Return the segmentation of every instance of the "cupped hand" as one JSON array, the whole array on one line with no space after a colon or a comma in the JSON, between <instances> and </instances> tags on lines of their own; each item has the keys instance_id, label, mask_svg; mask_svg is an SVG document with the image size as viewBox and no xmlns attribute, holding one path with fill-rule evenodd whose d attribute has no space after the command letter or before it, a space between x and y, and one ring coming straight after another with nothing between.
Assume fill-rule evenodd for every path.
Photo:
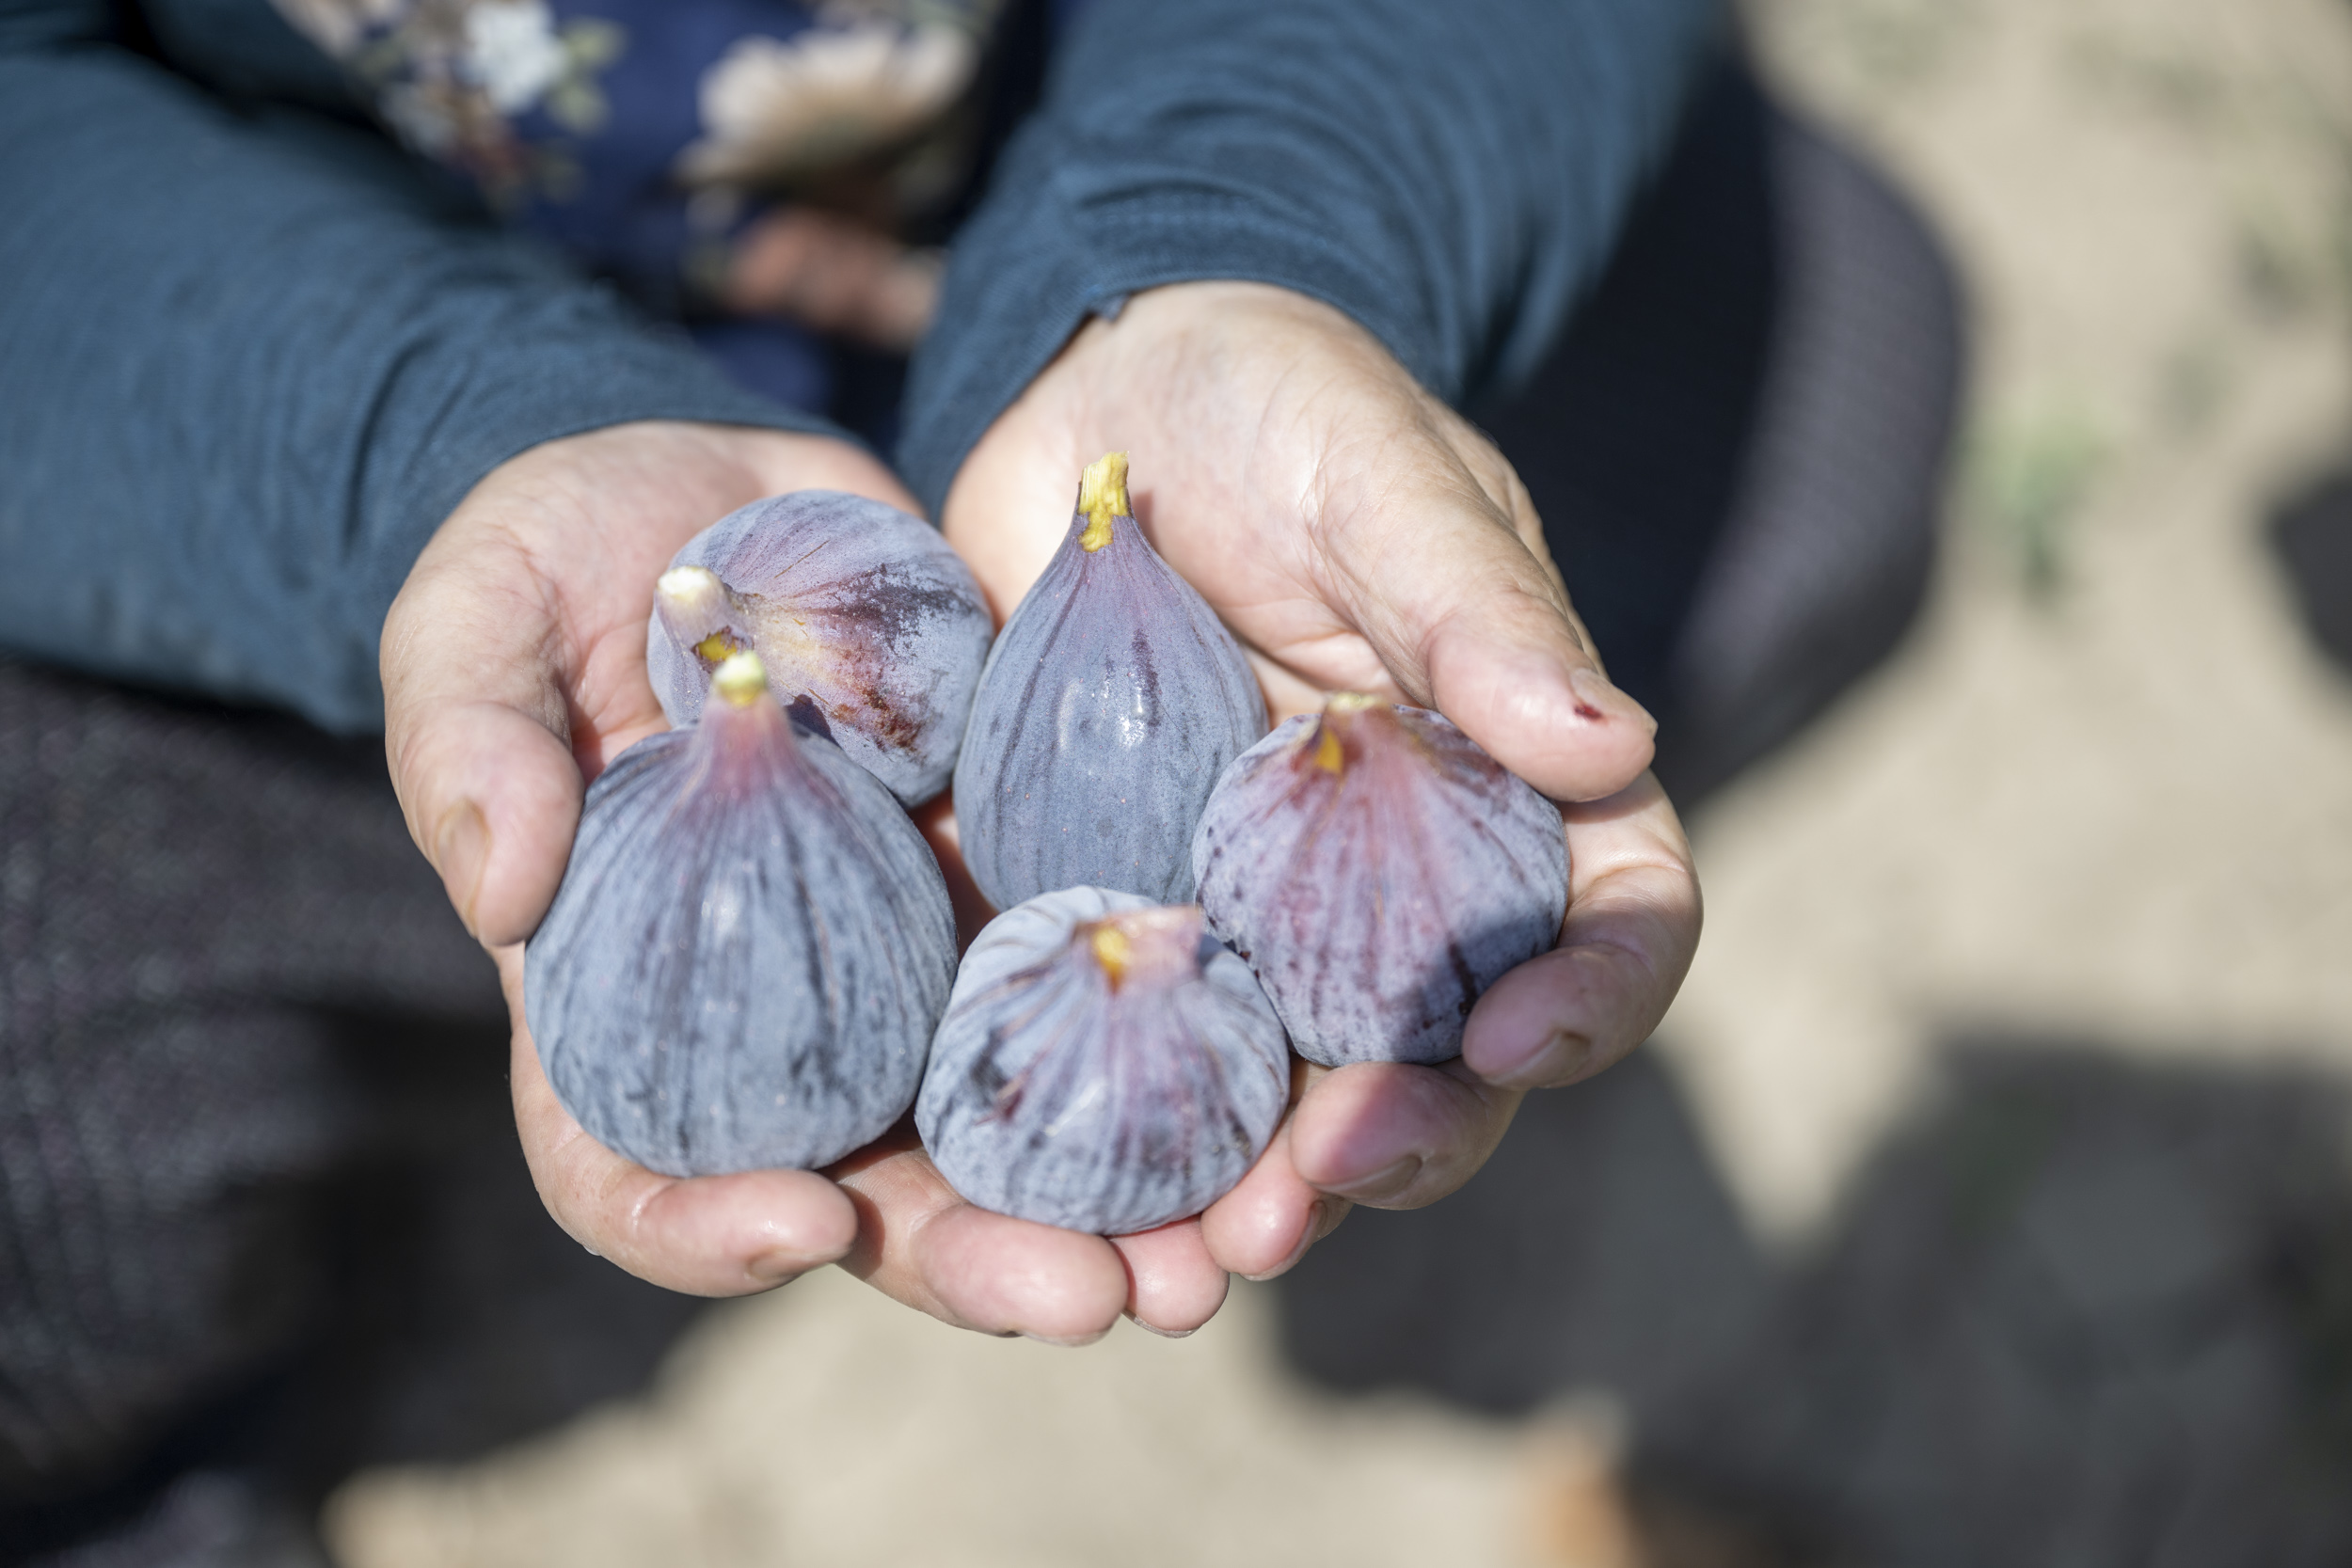
<instances>
[{"instance_id":1,"label":"cupped hand","mask_svg":"<svg viewBox=\"0 0 2352 1568\"><path fill-rule=\"evenodd\" d=\"M411 832L437 869L459 913L498 961L513 1018L512 1085L519 1135L535 1182L554 1219L585 1246L645 1279L690 1293L726 1296L764 1290L836 1260L900 1300L964 1326L1073 1342L1100 1336L1126 1310L1153 1324L1184 1329L1206 1318L1223 1298L1224 1275L1196 1263L1198 1234L1104 1241L982 1213L959 1200L903 1132L852 1156L830 1173L771 1170L693 1180L662 1177L599 1146L559 1103L543 1072L521 1009L522 945L551 904L568 858L587 781L632 742L667 726L644 674L645 631L655 580L681 544L731 509L765 496L815 486L851 491L911 510L915 504L882 466L847 443L806 436L675 422L616 426L532 448L485 477L435 533L386 619L382 656L389 766ZM937 809L923 818L952 868L952 826Z\"/></svg>"},{"instance_id":2,"label":"cupped hand","mask_svg":"<svg viewBox=\"0 0 2352 1568\"><path fill-rule=\"evenodd\" d=\"M1655 723L1607 679L1549 558L1528 494L1499 450L1431 395L1368 333L1329 306L1263 284L1178 284L1134 295L1115 321L1091 319L975 448L954 481L942 523L1004 617L1041 570L1066 532L1076 474L1104 451L1127 450L1135 514L1159 551L1216 610L1250 652L1278 721L1343 689L1435 706L1562 808L1570 854L1569 904L1559 946L1491 986L1469 1019L1461 1059L1435 1069L1391 1064L1298 1069L1295 1100L1266 1154L1236 1189L1194 1221L1153 1233L1159 1288L1173 1301L1221 1297L1224 1271L1262 1279L1287 1269L1357 1201L1389 1209L1422 1206L1459 1187L1495 1148L1525 1089L1566 1085L1603 1069L1649 1036L1682 980L1696 943L1701 907L1687 844L1671 806L1647 771Z\"/></svg>"},{"instance_id":3,"label":"cupped hand","mask_svg":"<svg viewBox=\"0 0 2352 1568\"><path fill-rule=\"evenodd\" d=\"M733 508L778 491L815 486L851 490L904 506L909 500L882 466L844 442L808 436L666 421L614 426L532 448L485 476L444 522L419 558L385 622L381 657L389 768L412 835L437 868L460 916L498 960L514 1023L513 1085L519 1133L535 1181L553 1216L582 1244L648 1280L698 1294L731 1294L763 1288L846 1253L855 1237L855 1212L834 1183L805 1172L761 1172L715 1180L670 1180L617 1157L589 1139L548 1089L521 1014L522 945L551 904L567 862L587 781L635 740L668 727L644 674L645 632L655 580L685 541Z\"/></svg>"}]
</instances>

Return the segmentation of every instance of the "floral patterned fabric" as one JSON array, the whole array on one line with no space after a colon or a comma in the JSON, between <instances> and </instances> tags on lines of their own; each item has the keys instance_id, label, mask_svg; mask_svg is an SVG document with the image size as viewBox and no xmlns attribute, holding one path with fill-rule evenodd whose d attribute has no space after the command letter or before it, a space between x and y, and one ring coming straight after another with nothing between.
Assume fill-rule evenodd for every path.
<instances>
[{"instance_id":1,"label":"floral patterned fabric","mask_svg":"<svg viewBox=\"0 0 2352 1568\"><path fill-rule=\"evenodd\" d=\"M290 28L270 0L0 1L0 644L72 668L287 706L342 732L381 724L378 641L384 615L425 543L482 475L532 446L624 420L674 418L807 432L851 422L935 511L976 441L1087 319L1140 290L1202 277L1253 280L1323 299L1361 324L1437 395L1462 401L1530 372L1612 245L1619 216L1674 122L1688 69L1718 40L1716 0L1027 0L998 22L975 104L993 157L981 199L952 202L954 261L928 291L936 317L897 386L886 362L816 343L818 374L838 366L837 396L758 396L534 236L462 211L426 161L352 127L332 58ZM619 190L612 211L677 214L700 195L676 158L704 136L702 81L740 38L793 39L685 0L644 20L611 11L624 52L593 70L577 62L577 14L549 0L545 29L564 51L521 50L513 78L472 63L466 83L538 102L501 117L522 140L565 151L585 172L629 124L670 124L639 185L587 177L568 202L530 194L521 223L580 221L591 190ZM795 177L764 195L729 255L725 326L774 342L790 323L871 312L844 202ZM921 306L919 254L870 227L853 234ZM586 78L606 116L593 137L554 123L563 83ZM394 32L405 10L341 13L342 58Z\"/></svg>"},{"instance_id":2,"label":"floral patterned fabric","mask_svg":"<svg viewBox=\"0 0 2352 1568\"><path fill-rule=\"evenodd\" d=\"M823 408L829 388L821 334L863 338L903 352L928 319L937 263L891 244L954 193L969 172L972 115L962 112L1001 0L273 0L280 13L355 78L380 119L410 150L466 175L499 212L662 308L695 319L696 335L742 383L803 407ZM895 309L802 309L786 279L747 300L730 283L746 235L787 212L802 266L876 269L872 289L897 288Z\"/></svg>"}]
</instances>

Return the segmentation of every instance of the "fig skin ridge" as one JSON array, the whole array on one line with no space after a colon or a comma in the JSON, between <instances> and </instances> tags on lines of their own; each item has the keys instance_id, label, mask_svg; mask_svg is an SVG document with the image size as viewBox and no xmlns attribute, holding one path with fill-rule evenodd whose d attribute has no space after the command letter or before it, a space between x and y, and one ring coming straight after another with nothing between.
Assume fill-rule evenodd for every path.
<instances>
[{"instance_id":1,"label":"fig skin ridge","mask_svg":"<svg viewBox=\"0 0 2352 1568\"><path fill-rule=\"evenodd\" d=\"M1112 453L1089 468L1061 546L1009 620L983 670L956 777L967 866L981 892L1001 909L1057 889L1100 884L1171 904L1190 897L1189 838L1218 771L1264 732L1263 696L1239 645L1205 602L1156 552L1129 512L1122 454Z\"/></svg>"}]
</instances>

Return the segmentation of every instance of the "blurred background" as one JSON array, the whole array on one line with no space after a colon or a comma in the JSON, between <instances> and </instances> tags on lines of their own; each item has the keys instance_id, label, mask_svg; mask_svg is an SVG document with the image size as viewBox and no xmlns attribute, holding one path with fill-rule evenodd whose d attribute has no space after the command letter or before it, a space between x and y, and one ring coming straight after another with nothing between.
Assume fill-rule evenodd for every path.
<instances>
[{"instance_id":1,"label":"blurred background","mask_svg":"<svg viewBox=\"0 0 2352 1568\"><path fill-rule=\"evenodd\" d=\"M1650 1050L1590 1085L1531 1101L1499 1160L1463 1195L1418 1216L1359 1212L1284 1282L1236 1288L1221 1317L1182 1343L1127 1329L1080 1354L961 1335L894 1307L836 1273L707 1312L658 1365L610 1370L613 1396L565 1426L470 1461L371 1468L330 1498L328 1538L350 1568L553 1564L1159 1564L2340 1563L2352 1560L2352 5L2331 0L1752 0L1746 17L1768 89L1794 115L1876 165L1941 238L1965 302L1967 378L1926 603L1890 656L1791 741L1704 794L1690 811L1709 911L1697 969ZM561 1302L526 1337L561 1339Z\"/></svg>"}]
</instances>

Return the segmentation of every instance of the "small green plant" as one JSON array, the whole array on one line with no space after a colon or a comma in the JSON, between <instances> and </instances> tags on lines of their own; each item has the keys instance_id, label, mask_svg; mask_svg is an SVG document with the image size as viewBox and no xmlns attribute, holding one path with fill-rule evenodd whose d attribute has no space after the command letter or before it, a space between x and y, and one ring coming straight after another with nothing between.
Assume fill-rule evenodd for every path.
<instances>
[{"instance_id":1,"label":"small green plant","mask_svg":"<svg viewBox=\"0 0 2352 1568\"><path fill-rule=\"evenodd\" d=\"M1970 510L2012 564L2027 595L2040 602L2053 601L2067 583L2070 529L2106 464L2106 444L2089 419L2076 411L2058 411L1997 419L1972 439L1968 473Z\"/></svg>"}]
</instances>

